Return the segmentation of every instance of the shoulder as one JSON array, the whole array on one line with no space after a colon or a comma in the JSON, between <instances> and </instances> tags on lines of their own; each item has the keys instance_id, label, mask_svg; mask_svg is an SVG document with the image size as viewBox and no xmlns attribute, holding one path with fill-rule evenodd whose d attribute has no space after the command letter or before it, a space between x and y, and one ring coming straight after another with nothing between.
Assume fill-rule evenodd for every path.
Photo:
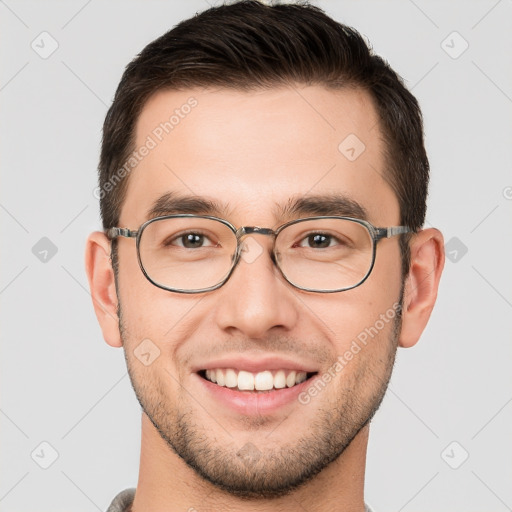
<instances>
[{"instance_id":1,"label":"shoulder","mask_svg":"<svg viewBox=\"0 0 512 512\"><path fill-rule=\"evenodd\" d=\"M122 491L118 494L116 496L111 503L106 512L129 512L134 499L135 493L136 488L130 488Z\"/></svg>"}]
</instances>

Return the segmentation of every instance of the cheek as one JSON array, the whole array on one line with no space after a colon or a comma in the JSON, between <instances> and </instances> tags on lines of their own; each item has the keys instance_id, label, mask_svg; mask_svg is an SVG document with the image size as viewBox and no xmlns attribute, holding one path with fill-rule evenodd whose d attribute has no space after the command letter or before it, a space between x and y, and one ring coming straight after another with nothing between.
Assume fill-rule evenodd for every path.
<instances>
[{"instance_id":1,"label":"cheek","mask_svg":"<svg viewBox=\"0 0 512 512\"><path fill-rule=\"evenodd\" d=\"M350 348L351 343L355 340L365 341L371 331L373 337L380 336L388 337L391 332L391 328L398 309L398 301L400 293L400 287L396 277L373 282L367 281L357 288L343 292L337 296L333 294L326 297L313 297L308 302L308 309L313 315L319 326L323 326L323 330L338 355L343 353Z\"/></svg>"},{"instance_id":2,"label":"cheek","mask_svg":"<svg viewBox=\"0 0 512 512\"><path fill-rule=\"evenodd\" d=\"M190 329L189 313L200 299L200 296L177 294L155 287L143 274L138 264L134 247L133 254L127 250L119 256L119 261L118 292L123 322L125 342L131 345L139 343L145 339L150 339L166 350L171 346L171 340L184 330Z\"/></svg>"},{"instance_id":3,"label":"cheek","mask_svg":"<svg viewBox=\"0 0 512 512\"><path fill-rule=\"evenodd\" d=\"M388 360L391 343L390 338L393 333L394 320L398 312L401 287L401 263L399 245L395 247L386 247L386 251L378 253L373 271L365 282L357 288L340 293L305 297L308 307L331 342L333 352L339 356L346 355L345 360L352 359L360 361L370 358L378 364ZM359 364L350 364L354 372Z\"/></svg>"},{"instance_id":4,"label":"cheek","mask_svg":"<svg viewBox=\"0 0 512 512\"><path fill-rule=\"evenodd\" d=\"M344 377L342 387L352 387L354 392L361 397L365 396L369 397L374 395L376 390L380 389L391 371L396 350L396 327L397 307L392 307L380 310L373 310L369 316L351 332L351 336L343 345L338 347L338 360L342 368L340 372Z\"/></svg>"},{"instance_id":5,"label":"cheek","mask_svg":"<svg viewBox=\"0 0 512 512\"><path fill-rule=\"evenodd\" d=\"M388 297L393 299L398 298L402 284L401 273L402 275L402 258L398 236L391 239L385 239L379 242L376 253L376 257L374 267L366 284L372 288L373 292L384 298Z\"/></svg>"}]
</instances>

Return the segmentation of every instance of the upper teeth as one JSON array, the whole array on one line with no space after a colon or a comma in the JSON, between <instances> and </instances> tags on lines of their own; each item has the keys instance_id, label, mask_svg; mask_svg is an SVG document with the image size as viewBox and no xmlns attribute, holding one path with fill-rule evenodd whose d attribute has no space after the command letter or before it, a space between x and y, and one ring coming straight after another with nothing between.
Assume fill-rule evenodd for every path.
<instances>
[{"instance_id":1,"label":"upper teeth","mask_svg":"<svg viewBox=\"0 0 512 512\"><path fill-rule=\"evenodd\" d=\"M307 372L300 372L284 370L273 371L265 371L254 373L241 370L227 369L208 369L206 372L206 378L212 382L214 382L221 386L232 388L238 387L239 390L256 390L261 391L291 387L306 380L307 376Z\"/></svg>"}]
</instances>

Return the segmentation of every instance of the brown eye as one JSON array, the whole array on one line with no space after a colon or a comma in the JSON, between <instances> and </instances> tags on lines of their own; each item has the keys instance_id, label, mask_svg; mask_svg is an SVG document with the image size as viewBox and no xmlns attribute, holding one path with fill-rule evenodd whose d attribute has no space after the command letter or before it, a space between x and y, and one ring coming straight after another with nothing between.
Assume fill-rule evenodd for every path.
<instances>
[{"instance_id":1,"label":"brown eye","mask_svg":"<svg viewBox=\"0 0 512 512\"><path fill-rule=\"evenodd\" d=\"M324 233L311 233L300 240L297 246L302 247L316 249L322 249L338 245L342 245L339 239L332 235Z\"/></svg>"},{"instance_id":2,"label":"brown eye","mask_svg":"<svg viewBox=\"0 0 512 512\"><path fill-rule=\"evenodd\" d=\"M331 237L327 235L319 234L315 234L307 237L307 242L310 248L322 248L329 247L331 242Z\"/></svg>"},{"instance_id":3,"label":"brown eye","mask_svg":"<svg viewBox=\"0 0 512 512\"><path fill-rule=\"evenodd\" d=\"M218 244L213 243L210 238L206 235L199 232L188 232L175 235L169 236L163 244L163 246L168 247L174 246L189 249L194 249L210 247L216 247Z\"/></svg>"},{"instance_id":4,"label":"brown eye","mask_svg":"<svg viewBox=\"0 0 512 512\"><path fill-rule=\"evenodd\" d=\"M190 233L180 237L183 247L188 248L193 248L202 247L205 241L205 237L202 235L195 233Z\"/></svg>"}]
</instances>

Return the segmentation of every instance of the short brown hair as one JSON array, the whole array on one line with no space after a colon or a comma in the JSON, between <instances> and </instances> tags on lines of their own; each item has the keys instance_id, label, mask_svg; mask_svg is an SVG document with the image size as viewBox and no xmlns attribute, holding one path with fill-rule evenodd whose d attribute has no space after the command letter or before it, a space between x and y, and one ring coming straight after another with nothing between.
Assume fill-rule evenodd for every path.
<instances>
[{"instance_id":1,"label":"short brown hair","mask_svg":"<svg viewBox=\"0 0 512 512\"><path fill-rule=\"evenodd\" d=\"M246 90L290 84L320 85L333 89L356 87L366 90L373 99L380 121L385 144L386 178L396 193L400 207L401 223L417 230L422 227L425 217L429 175L429 164L424 146L422 116L417 100L405 87L402 80L380 56L374 54L357 31L333 20L319 8L306 3L266 5L254 0L243 0L227 5L211 8L183 22L148 45L126 68L104 123L99 172L100 208L104 229L117 225L127 186L128 174L119 179L119 173L134 148L135 127L140 113L150 96L163 89L180 90L197 87L218 87ZM409 260L407 237L402 236L401 244L403 256L404 272L408 272ZM117 177L116 186L105 187Z\"/></svg>"}]
</instances>

